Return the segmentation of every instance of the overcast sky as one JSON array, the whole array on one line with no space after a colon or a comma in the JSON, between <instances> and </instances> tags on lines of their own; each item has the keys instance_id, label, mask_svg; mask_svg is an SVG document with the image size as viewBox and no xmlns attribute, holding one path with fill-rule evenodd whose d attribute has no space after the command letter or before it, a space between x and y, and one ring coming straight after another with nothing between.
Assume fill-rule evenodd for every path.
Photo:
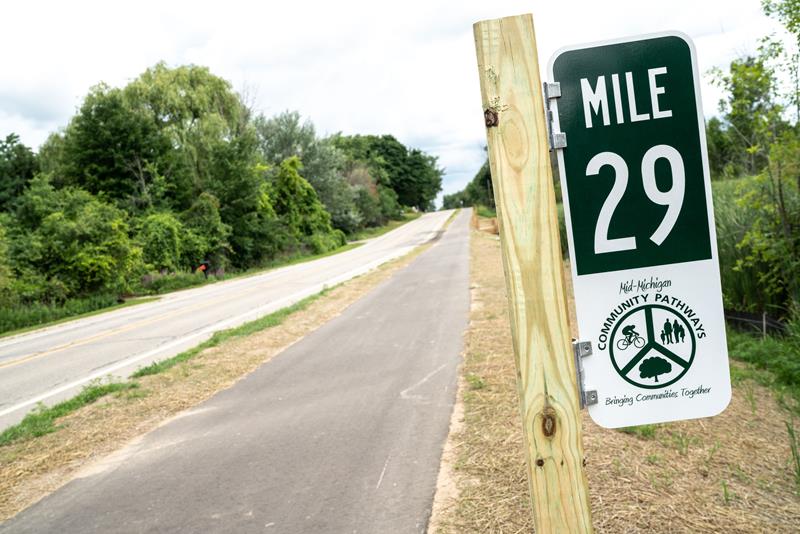
<instances>
[{"instance_id":1,"label":"overcast sky","mask_svg":"<svg viewBox=\"0 0 800 534\"><path fill-rule=\"evenodd\" d=\"M757 48L757 39L779 28L761 13L759 0L664 0L438 1L434 0L313 2L304 0L246 2L162 1L112 2L45 2L28 0L4 5L0 26L0 135L17 132L25 144L37 149L49 133L65 126L91 86L101 81L119 87L162 59L170 66L192 63L206 66L252 96L257 109L268 115L294 109L313 121L320 133L392 134L406 144L436 155L445 170L444 193L460 190L483 163L485 138L471 25L479 20L533 12L542 69L554 51L565 45L667 30L680 30L695 39L701 73ZM705 116L715 115L720 94L705 79L702 86Z\"/></svg>"}]
</instances>

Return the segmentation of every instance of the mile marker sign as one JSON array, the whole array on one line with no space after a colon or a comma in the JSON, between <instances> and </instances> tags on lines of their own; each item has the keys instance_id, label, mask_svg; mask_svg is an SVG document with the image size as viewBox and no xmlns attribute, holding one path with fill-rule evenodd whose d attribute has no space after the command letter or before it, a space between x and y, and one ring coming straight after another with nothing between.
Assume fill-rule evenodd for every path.
<instances>
[{"instance_id":1,"label":"mile marker sign","mask_svg":"<svg viewBox=\"0 0 800 534\"><path fill-rule=\"evenodd\" d=\"M597 391L597 403L589 406L590 415L598 424L610 428L718 415L729 404L731 392L714 219L695 49L688 36L669 32L559 50L550 61L550 79L560 84L560 97L551 99L554 131L566 133L566 146L558 150L558 155L580 340L592 342L593 354L583 359L585 389Z\"/></svg>"}]
</instances>

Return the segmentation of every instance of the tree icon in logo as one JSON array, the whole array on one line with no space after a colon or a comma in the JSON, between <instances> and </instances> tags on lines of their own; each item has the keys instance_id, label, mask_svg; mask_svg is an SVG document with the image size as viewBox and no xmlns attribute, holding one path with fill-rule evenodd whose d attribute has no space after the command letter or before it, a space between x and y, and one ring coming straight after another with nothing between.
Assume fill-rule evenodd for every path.
<instances>
[{"instance_id":1,"label":"tree icon in logo","mask_svg":"<svg viewBox=\"0 0 800 534\"><path fill-rule=\"evenodd\" d=\"M644 360L639 368L639 376L644 379L649 378L654 378L656 383L658 382L658 376L664 374L672 372L672 365L666 360L660 357L656 356Z\"/></svg>"},{"instance_id":2,"label":"tree icon in logo","mask_svg":"<svg viewBox=\"0 0 800 534\"><path fill-rule=\"evenodd\" d=\"M692 327L688 320L677 310L661 304L648 304L633 309L621 316L611 332L608 348L613 367L624 380L637 387L648 389L663 388L675 382L684 376L693 362L696 348L696 338Z\"/></svg>"}]
</instances>

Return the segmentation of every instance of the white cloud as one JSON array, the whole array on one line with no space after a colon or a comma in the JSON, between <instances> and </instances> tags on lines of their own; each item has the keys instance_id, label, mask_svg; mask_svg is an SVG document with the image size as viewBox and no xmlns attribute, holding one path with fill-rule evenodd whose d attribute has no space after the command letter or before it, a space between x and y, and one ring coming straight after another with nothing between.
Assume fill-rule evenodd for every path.
<instances>
[{"instance_id":1,"label":"white cloud","mask_svg":"<svg viewBox=\"0 0 800 534\"><path fill-rule=\"evenodd\" d=\"M437 156L446 170L445 193L461 189L483 163L484 133L471 24L478 20L533 11L542 70L552 52L564 45L678 28L696 40L701 71L728 63L733 57L755 49L757 38L774 30L776 25L760 13L760 0L675 0L670 2L612 1L557 1L443 2L415 0L389 3L342 0L338 2L156 2L147 0L124 5L108 2L19 2L6 6L0 25L0 49L5 50L0 77L0 136L15 130L26 144L37 148L50 132L65 125L90 87L100 81L121 86L160 59L173 66L189 62L208 66L240 90L246 87L257 96L257 107L268 115L292 108L312 119L320 133L390 133ZM706 115L714 114L720 93L705 82L702 89Z\"/></svg>"}]
</instances>

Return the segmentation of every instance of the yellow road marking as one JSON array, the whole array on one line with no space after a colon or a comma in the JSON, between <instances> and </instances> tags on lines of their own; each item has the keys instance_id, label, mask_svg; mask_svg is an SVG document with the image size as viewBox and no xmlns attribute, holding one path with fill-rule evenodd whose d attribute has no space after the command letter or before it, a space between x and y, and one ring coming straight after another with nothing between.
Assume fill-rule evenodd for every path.
<instances>
[{"instance_id":1,"label":"yellow road marking","mask_svg":"<svg viewBox=\"0 0 800 534\"><path fill-rule=\"evenodd\" d=\"M97 334L81 339L70 342L64 344L42 352L28 355L12 360L0 363L0 369L14 366L68 349L80 346L131 330L178 315L189 313L194 313L201 309L207 308L215 305L218 303L231 300L247 294L251 294L257 288L250 288L249 290L240 292L232 295L228 294L216 299L209 300L199 305L193 306L190 309L182 308L153 317L145 319L122 327Z\"/></svg>"}]
</instances>

